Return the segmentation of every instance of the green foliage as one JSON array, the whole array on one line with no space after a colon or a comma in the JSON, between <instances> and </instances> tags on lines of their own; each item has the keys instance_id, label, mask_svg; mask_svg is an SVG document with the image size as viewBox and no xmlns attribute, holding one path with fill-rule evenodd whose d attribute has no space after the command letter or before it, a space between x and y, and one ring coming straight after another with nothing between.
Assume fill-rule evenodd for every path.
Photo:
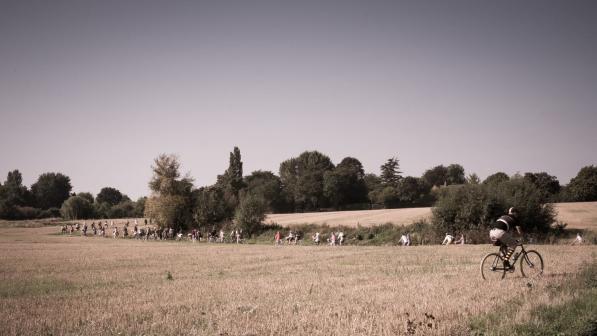
<instances>
[{"instance_id":1,"label":"green foliage","mask_svg":"<svg viewBox=\"0 0 597 336\"><path fill-rule=\"evenodd\" d=\"M172 227L176 229L184 228L191 224L192 220L192 213L193 199L191 190L192 188L192 179L187 175L181 179L179 170L180 164L176 156L162 154L155 159L152 167L153 173L149 186L152 191L152 195L145 201L145 217L154 218L159 227Z\"/></svg>"},{"instance_id":2,"label":"green foliage","mask_svg":"<svg viewBox=\"0 0 597 336\"><path fill-rule=\"evenodd\" d=\"M446 179L447 185L462 184L466 182L464 169L461 165L457 164L450 164L447 168L446 175Z\"/></svg>"},{"instance_id":3,"label":"green foliage","mask_svg":"<svg viewBox=\"0 0 597 336\"><path fill-rule=\"evenodd\" d=\"M248 195L242 199L236 211L235 216L235 222L241 227L243 231L249 235L253 234L260 226L265 218L265 214L266 206L263 200L256 197L252 195Z\"/></svg>"},{"instance_id":4,"label":"green foliage","mask_svg":"<svg viewBox=\"0 0 597 336\"><path fill-rule=\"evenodd\" d=\"M481 182L479 176L477 174L473 173L466 178L466 183L471 184L479 184Z\"/></svg>"},{"instance_id":5,"label":"green foliage","mask_svg":"<svg viewBox=\"0 0 597 336\"><path fill-rule=\"evenodd\" d=\"M538 231L545 232L555 220L555 213L551 204L544 204L541 191L531 183L520 178L499 183L458 185L441 189L438 200L432 210L434 227L440 231L457 231L486 228L501 215L507 212L508 207L514 206L518 209L520 221L525 231Z\"/></svg>"},{"instance_id":6,"label":"green foliage","mask_svg":"<svg viewBox=\"0 0 597 336\"><path fill-rule=\"evenodd\" d=\"M399 161L396 157L392 157L387 160L380 168L381 172L380 177L382 185L383 184L386 186L396 186L402 177L400 174L402 173L400 170Z\"/></svg>"},{"instance_id":7,"label":"green foliage","mask_svg":"<svg viewBox=\"0 0 597 336\"><path fill-rule=\"evenodd\" d=\"M23 186L22 181L22 174L17 170L13 170L8 173L6 180L4 184L0 186L0 202L2 202L9 206L21 206L32 205L32 198L26 186Z\"/></svg>"},{"instance_id":8,"label":"green foliage","mask_svg":"<svg viewBox=\"0 0 597 336\"><path fill-rule=\"evenodd\" d=\"M220 188L216 186L205 188L201 188L195 191L194 190L195 198L195 205L193 211L193 219L202 227L206 227L214 223L218 223L231 218L229 211L224 198L224 191Z\"/></svg>"},{"instance_id":9,"label":"green foliage","mask_svg":"<svg viewBox=\"0 0 597 336\"><path fill-rule=\"evenodd\" d=\"M125 200L118 204L109 208L107 212L107 218L130 218L137 217L137 215L135 203L129 200Z\"/></svg>"},{"instance_id":10,"label":"green foliage","mask_svg":"<svg viewBox=\"0 0 597 336\"><path fill-rule=\"evenodd\" d=\"M340 209L350 204L361 203L367 201L367 187L364 178L364 170L362 164L356 158L347 157L337 166L333 170L324 172L324 195L336 209Z\"/></svg>"},{"instance_id":11,"label":"green foliage","mask_svg":"<svg viewBox=\"0 0 597 336\"><path fill-rule=\"evenodd\" d=\"M60 212L63 218L69 220L85 219L93 216L93 207L91 203L84 197L78 196L71 196L63 203Z\"/></svg>"},{"instance_id":12,"label":"green foliage","mask_svg":"<svg viewBox=\"0 0 597 336\"><path fill-rule=\"evenodd\" d=\"M76 195L85 198L89 203L93 203L94 202L94 198L92 194L88 192L81 192Z\"/></svg>"},{"instance_id":13,"label":"green foliage","mask_svg":"<svg viewBox=\"0 0 597 336\"><path fill-rule=\"evenodd\" d=\"M421 178L407 176L399 182L398 190L398 194L399 200L402 206L408 206L427 205L432 199L429 194L431 189L429 185Z\"/></svg>"},{"instance_id":14,"label":"green foliage","mask_svg":"<svg viewBox=\"0 0 597 336\"><path fill-rule=\"evenodd\" d=\"M329 157L316 151L303 152L298 158L292 158L281 163L279 172L282 183L287 189L292 197L293 202L296 210L316 210L325 205L327 200L324 195L324 176L325 172L332 170L334 166Z\"/></svg>"},{"instance_id":15,"label":"green foliage","mask_svg":"<svg viewBox=\"0 0 597 336\"><path fill-rule=\"evenodd\" d=\"M431 186L441 186L447 184L447 180L448 170L445 166L441 165L437 166L425 171L422 177L425 182Z\"/></svg>"},{"instance_id":16,"label":"green foliage","mask_svg":"<svg viewBox=\"0 0 597 336\"><path fill-rule=\"evenodd\" d=\"M147 197L141 197L135 202L134 207L134 217L143 217L144 215L145 207L145 203L147 199Z\"/></svg>"},{"instance_id":17,"label":"green foliage","mask_svg":"<svg viewBox=\"0 0 597 336\"><path fill-rule=\"evenodd\" d=\"M105 203L111 206L117 205L118 204L122 201L123 197L122 193L118 190L114 188L110 187L105 187L101 189L96 198L96 202L99 203Z\"/></svg>"},{"instance_id":18,"label":"green foliage","mask_svg":"<svg viewBox=\"0 0 597 336\"><path fill-rule=\"evenodd\" d=\"M148 198L145 204L145 217L154 219L156 224L161 228L167 227L171 227L177 230L187 227L190 222L190 207L187 198L181 195L167 195L155 195Z\"/></svg>"},{"instance_id":19,"label":"green foliage","mask_svg":"<svg viewBox=\"0 0 597 336\"><path fill-rule=\"evenodd\" d=\"M506 174L502 172L498 172L496 173L491 175L486 178L483 182L483 184L489 185L490 184L496 185L510 180L510 177Z\"/></svg>"},{"instance_id":20,"label":"green foliage","mask_svg":"<svg viewBox=\"0 0 597 336\"><path fill-rule=\"evenodd\" d=\"M561 187L557 177L548 174L544 172L538 173L525 173L523 178L537 187L537 189L541 192L543 199L545 202L554 200L555 196L560 192Z\"/></svg>"},{"instance_id":21,"label":"green foliage","mask_svg":"<svg viewBox=\"0 0 597 336\"><path fill-rule=\"evenodd\" d=\"M256 171L244 178L245 187L244 192L246 194L251 194L262 199L266 204L268 212L275 213L289 211L290 209L290 201L279 177L268 171Z\"/></svg>"},{"instance_id":22,"label":"green foliage","mask_svg":"<svg viewBox=\"0 0 597 336\"><path fill-rule=\"evenodd\" d=\"M60 173L45 173L40 175L36 183L31 186L31 190L35 198L37 206L45 210L51 207L61 207L63 202L68 199L72 188L70 182L70 178Z\"/></svg>"},{"instance_id":23,"label":"green foliage","mask_svg":"<svg viewBox=\"0 0 597 336\"><path fill-rule=\"evenodd\" d=\"M578 202L591 201L597 201L597 166L584 166L579 172L576 177L573 178L567 186L565 190L565 195L564 197L566 201L574 201Z\"/></svg>"}]
</instances>

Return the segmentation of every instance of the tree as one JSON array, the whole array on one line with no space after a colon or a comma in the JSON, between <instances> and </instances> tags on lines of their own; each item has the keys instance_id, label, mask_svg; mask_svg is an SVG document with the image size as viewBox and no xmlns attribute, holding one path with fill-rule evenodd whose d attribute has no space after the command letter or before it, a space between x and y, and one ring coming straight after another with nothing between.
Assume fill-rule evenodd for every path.
<instances>
[{"instance_id":1,"label":"tree","mask_svg":"<svg viewBox=\"0 0 597 336\"><path fill-rule=\"evenodd\" d=\"M554 196L558 194L561 188L560 184L557 177L550 175L545 172L541 172L539 173L525 173L523 178L526 181L536 186L543 196L544 201L553 200Z\"/></svg>"},{"instance_id":2,"label":"tree","mask_svg":"<svg viewBox=\"0 0 597 336\"><path fill-rule=\"evenodd\" d=\"M74 220L90 218L93 214L93 207L91 203L84 197L80 196L71 196L64 202L61 207L60 212L63 218L69 220Z\"/></svg>"},{"instance_id":3,"label":"tree","mask_svg":"<svg viewBox=\"0 0 597 336\"><path fill-rule=\"evenodd\" d=\"M145 204L147 199L148 198L144 196L137 199L134 206L135 207L134 212L134 216L137 217L142 217L144 216Z\"/></svg>"},{"instance_id":4,"label":"tree","mask_svg":"<svg viewBox=\"0 0 597 336\"><path fill-rule=\"evenodd\" d=\"M289 210L289 200L286 192L279 177L268 171L260 171L260 170L252 173L244 178L245 190L244 189L245 194L251 194L261 199L265 202L268 212L283 212Z\"/></svg>"},{"instance_id":5,"label":"tree","mask_svg":"<svg viewBox=\"0 0 597 336\"><path fill-rule=\"evenodd\" d=\"M188 204L188 200L183 196L179 195L165 194L167 195L153 196L148 198L145 205L145 217L154 219L157 224L160 228L168 227L177 230L187 226L189 222L188 213L189 209Z\"/></svg>"},{"instance_id":6,"label":"tree","mask_svg":"<svg viewBox=\"0 0 597 336\"><path fill-rule=\"evenodd\" d=\"M265 213L266 207L264 202L259 198L252 195L248 195L242 199L237 210L235 214L235 221L242 229L245 232L250 236L251 234L255 233L265 218Z\"/></svg>"},{"instance_id":7,"label":"tree","mask_svg":"<svg viewBox=\"0 0 597 336\"><path fill-rule=\"evenodd\" d=\"M137 217L136 214L135 203L129 200L125 200L120 203L111 207L107 212L108 218L128 218Z\"/></svg>"},{"instance_id":8,"label":"tree","mask_svg":"<svg viewBox=\"0 0 597 336\"><path fill-rule=\"evenodd\" d=\"M481 182L479 176L475 173L473 173L469 175L466 180L466 183L471 184L479 184Z\"/></svg>"},{"instance_id":9,"label":"tree","mask_svg":"<svg viewBox=\"0 0 597 336\"><path fill-rule=\"evenodd\" d=\"M96 202L101 203L106 203L110 205L110 206L114 206L120 203L123 199L123 194L118 190L114 188L110 187L105 187L101 189L96 198Z\"/></svg>"},{"instance_id":10,"label":"tree","mask_svg":"<svg viewBox=\"0 0 597 336\"><path fill-rule=\"evenodd\" d=\"M406 205L422 205L427 203L431 201L429 197L430 187L422 178L408 176L400 180L398 188L398 195L399 199L403 206Z\"/></svg>"},{"instance_id":11,"label":"tree","mask_svg":"<svg viewBox=\"0 0 597 336\"><path fill-rule=\"evenodd\" d=\"M192 220L192 179L187 175L181 179L179 170L180 166L177 156L162 154L155 159L152 167L153 175L149 183L152 193L145 203L145 217L154 218L159 227L171 227L178 229L188 226Z\"/></svg>"},{"instance_id":12,"label":"tree","mask_svg":"<svg viewBox=\"0 0 597 336\"><path fill-rule=\"evenodd\" d=\"M70 183L70 178L60 173L45 173L40 175L36 183L31 186L31 190L39 207L43 209L54 207L60 208L65 200L69 198L72 187Z\"/></svg>"},{"instance_id":13,"label":"tree","mask_svg":"<svg viewBox=\"0 0 597 336\"><path fill-rule=\"evenodd\" d=\"M597 201L597 167L592 165L583 167L574 178L572 178L566 189L566 199L570 201L584 202L585 201Z\"/></svg>"},{"instance_id":14,"label":"tree","mask_svg":"<svg viewBox=\"0 0 597 336\"><path fill-rule=\"evenodd\" d=\"M93 204L94 200L94 198L92 194L88 192L81 192L76 195L84 198L91 204Z\"/></svg>"},{"instance_id":15,"label":"tree","mask_svg":"<svg viewBox=\"0 0 597 336\"><path fill-rule=\"evenodd\" d=\"M316 210L325 205L326 201L323 190L324 173L331 170L335 167L328 156L316 151L305 151L297 158L292 158L281 163L280 168L280 177L283 184L291 193L295 209L306 210Z\"/></svg>"},{"instance_id":16,"label":"tree","mask_svg":"<svg viewBox=\"0 0 597 336\"><path fill-rule=\"evenodd\" d=\"M22 175L17 169L12 171L8 172L6 180L4 184L0 188L0 203L3 203L7 209L11 207L18 206L24 206L31 205L32 202L30 193L27 189L27 187L22 184Z\"/></svg>"},{"instance_id":17,"label":"tree","mask_svg":"<svg viewBox=\"0 0 597 336\"><path fill-rule=\"evenodd\" d=\"M390 158L380 167L381 171L380 177L381 179L381 183L387 186L396 186L401 178L402 178L399 164L399 160L395 157Z\"/></svg>"},{"instance_id":18,"label":"tree","mask_svg":"<svg viewBox=\"0 0 597 336\"><path fill-rule=\"evenodd\" d=\"M482 183L486 185L491 184L498 184L509 181L510 177L506 174L502 172L498 172L496 173L491 175L486 178Z\"/></svg>"},{"instance_id":19,"label":"tree","mask_svg":"<svg viewBox=\"0 0 597 336\"><path fill-rule=\"evenodd\" d=\"M230 219L234 216L234 212L239 203L240 191L244 188L243 173L243 165L240 150L235 146L233 152L230 153L229 166L223 175L218 175L216 185L219 188L223 191L226 213L226 218Z\"/></svg>"},{"instance_id":20,"label":"tree","mask_svg":"<svg viewBox=\"0 0 597 336\"><path fill-rule=\"evenodd\" d=\"M365 202L367 201L367 187L364 178L365 176L363 167L360 161L351 157L347 157L342 160L340 164L330 171L326 171L324 175L324 195L332 204L337 209L346 205Z\"/></svg>"},{"instance_id":21,"label":"tree","mask_svg":"<svg viewBox=\"0 0 597 336\"><path fill-rule=\"evenodd\" d=\"M466 183L465 175L465 171L463 167L461 165L457 164L451 164L447 167L446 172L446 179L447 185L462 184Z\"/></svg>"},{"instance_id":22,"label":"tree","mask_svg":"<svg viewBox=\"0 0 597 336\"><path fill-rule=\"evenodd\" d=\"M206 227L211 224L220 222L229 219L229 212L225 203L224 192L220 187L216 186L202 188L194 191L195 205L193 209L193 217L200 227Z\"/></svg>"},{"instance_id":23,"label":"tree","mask_svg":"<svg viewBox=\"0 0 597 336\"><path fill-rule=\"evenodd\" d=\"M438 165L424 172L422 177L425 181L425 182L431 186L440 186L448 184L448 169L442 165Z\"/></svg>"}]
</instances>

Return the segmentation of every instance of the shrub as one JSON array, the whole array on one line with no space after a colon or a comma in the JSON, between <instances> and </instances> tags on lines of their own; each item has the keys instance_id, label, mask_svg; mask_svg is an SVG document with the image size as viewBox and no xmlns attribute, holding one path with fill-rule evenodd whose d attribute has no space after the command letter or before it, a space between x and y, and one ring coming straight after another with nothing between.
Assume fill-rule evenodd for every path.
<instances>
[{"instance_id":1,"label":"shrub","mask_svg":"<svg viewBox=\"0 0 597 336\"><path fill-rule=\"evenodd\" d=\"M235 220L245 232L249 235L255 232L265 218L266 205L264 201L261 199L251 195L248 195L241 201L235 215Z\"/></svg>"},{"instance_id":2,"label":"shrub","mask_svg":"<svg viewBox=\"0 0 597 336\"><path fill-rule=\"evenodd\" d=\"M449 232L482 229L488 228L490 223L506 212L508 208L514 206L519 210L519 218L525 231L533 231L546 232L555 219L555 212L551 204L542 204L543 197L540 191L531 183L520 178L514 178L497 183L490 183L477 185L471 184L444 188L440 191L438 200L432 210L433 216L433 225L436 230Z\"/></svg>"},{"instance_id":3,"label":"shrub","mask_svg":"<svg viewBox=\"0 0 597 336\"><path fill-rule=\"evenodd\" d=\"M63 203L60 212L63 218L70 220L83 219L90 218L93 214L93 206L88 200L83 197L79 196L71 196Z\"/></svg>"}]
</instances>

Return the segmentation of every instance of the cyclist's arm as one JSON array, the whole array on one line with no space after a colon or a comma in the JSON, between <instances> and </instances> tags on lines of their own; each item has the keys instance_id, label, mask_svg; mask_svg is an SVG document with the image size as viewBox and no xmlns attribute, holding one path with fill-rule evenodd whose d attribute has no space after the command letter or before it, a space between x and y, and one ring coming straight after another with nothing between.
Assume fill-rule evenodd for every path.
<instances>
[{"instance_id":1,"label":"cyclist's arm","mask_svg":"<svg viewBox=\"0 0 597 336\"><path fill-rule=\"evenodd\" d=\"M515 227L518 234L522 236L523 234L522 230L520 226L517 226Z\"/></svg>"}]
</instances>

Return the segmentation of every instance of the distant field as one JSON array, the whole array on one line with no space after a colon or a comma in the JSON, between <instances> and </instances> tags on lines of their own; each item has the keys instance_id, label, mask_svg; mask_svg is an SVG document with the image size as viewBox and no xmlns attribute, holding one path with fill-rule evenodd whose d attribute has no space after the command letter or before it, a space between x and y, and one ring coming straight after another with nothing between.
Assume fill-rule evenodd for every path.
<instances>
[{"instance_id":1,"label":"distant field","mask_svg":"<svg viewBox=\"0 0 597 336\"><path fill-rule=\"evenodd\" d=\"M546 265L544 278L524 279L518 271L498 283L487 284L479 275L479 261L484 254L496 249L488 245L394 247L373 247L287 246L144 241L125 239L56 235L56 227L0 228L0 335L325 335L430 335L513 334L510 328L531 323L545 324L541 317L555 309L565 310L570 319L579 320L577 316L595 316L597 309L585 306L591 299L576 303L587 291L568 290L579 272L588 265L595 263L596 246L543 245L535 246L544 256ZM571 314L569 307L583 309ZM567 326L564 331L577 334ZM552 315L545 315L548 322Z\"/></svg>"},{"instance_id":2,"label":"distant field","mask_svg":"<svg viewBox=\"0 0 597 336\"><path fill-rule=\"evenodd\" d=\"M276 223L282 226L298 224L326 224L332 226L344 225L345 226L369 226L387 223L392 223L398 225L408 225L418 220L431 218L431 208L408 208L406 209L393 209L354 211L332 212L303 213L295 214L279 214L269 215L266 220L267 223ZM555 204L555 207L558 212L558 219L568 223L568 228L585 229L592 229L597 230L597 202L585 202L581 203L563 203Z\"/></svg>"}]
</instances>

